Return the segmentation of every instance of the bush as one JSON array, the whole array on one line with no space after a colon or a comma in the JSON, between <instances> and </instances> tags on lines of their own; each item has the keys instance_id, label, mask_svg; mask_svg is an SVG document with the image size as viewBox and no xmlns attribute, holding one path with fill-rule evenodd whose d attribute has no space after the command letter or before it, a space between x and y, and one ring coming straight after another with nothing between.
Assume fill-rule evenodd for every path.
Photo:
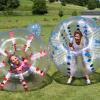
<instances>
[{"instance_id":1,"label":"bush","mask_svg":"<svg viewBox=\"0 0 100 100\"><path fill-rule=\"evenodd\" d=\"M100 8L100 1L99 0L95 3L97 4L97 8Z\"/></svg>"},{"instance_id":2,"label":"bush","mask_svg":"<svg viewBox=\"0 0 100 100\"><path fill-rule=\"evenodd\" d=\"M64 0L67 2L65 3L73 4L81 6L86 6L88 2L88 0Z\"/></svg>"},{"instance_id":3,"label":"bush","mask_svg":"<svg viewBox=\"0 0 100 100\"><path fill-rule=\"evenodd\" d=\"M33 3L32 14L38 14L42 15L48 12L47 10L46 1L47 0L33 0Z\"/></svg>"},{"instance_id":4,"label":"bush","mask_svg":"<svg viewBox=\"0 0 100 100\"><path fill-rule=\"evenodd\" d=\"M9 7L9 8L16 9L20 4L19 5L19 0L7 0L10 2Z\"/></svg>"},{"instance_id":5,"label":"bush","mask_svg":"<svg viewBox=\"0 0 100 100\"><path fill-rule=\"evenodd\" d=\"M73 11L72 14L72 16L77 16L77 14L78 16L77 11Z\"/></svg>"},{"instance_id":6,"label":"bush","mask_svg":"<svg viewBox=\"0 0 100 100\"><path fill-rule=\"evenodd\" d=\"M66 0L61 0L61 4L62 6L66 6Z\"/></svg>"},{"instance_id":7,"label":"bush","mask_svg":"<svg viewBox=\"0 0 100 100\"><path fill-rule=\"evenodd\" d=\"M15 9L20 5L19 0L0 0L0 11L4 11L10 9Z\"/></svg>"},{"instance_id":8,"label":"bush","mask_svg":"<svg viewBox=\"0 0 100 100\"><path fill-rule=\"evenodd\" d=\"M55 2L55 0L49 0L50 3Z\"/></svg>"},{"instance_id":9,"label":"bush","mask_svg":"<svg viewBox=\"0 0 100 100\"><path fill-rule=\"evenodd\" d=\"M58 14L60 18L61 17L64 15L62 9L60 9Z\"/></svg>"},{"instance_id":10,"label":"bush","mask_svg":"<svg viewBox=\"0 0 100 100\"><path fill-rule=\"evenodd\" d=\"M88 9L90 10L94 10L97 6L96 0L89 0L88 3Z\"/></svg>"}]
</instances>

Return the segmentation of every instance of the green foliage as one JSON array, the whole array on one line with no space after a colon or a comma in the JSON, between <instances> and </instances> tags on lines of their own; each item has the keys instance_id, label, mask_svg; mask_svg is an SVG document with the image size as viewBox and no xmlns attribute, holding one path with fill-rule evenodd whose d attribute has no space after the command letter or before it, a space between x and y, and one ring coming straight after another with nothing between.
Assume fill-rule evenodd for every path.
<instances>
[{"instance_id":1,"label":"green foliage","mask_svg":"<svg viewBox=\"0 0 100 100\"><path fill-rule=\"evenodd\" d=\"M15 9L20 5L19 0L0 0L0 11L4 11L10 9Z\"/></svg>"},{"instance_id":2,"label":"green foliage","mask_svg":"<svg viewBox=\"0 0 100 100\"><path fill-rule=\"evenodd\" d=\"M87 5L88 1L89 0L76 0L76 1L79 6L83 6Z\"/></svg>"},{"instance_id":3,"label":"green foliage","mask_svg":"<svg viewBox=\"0 0 100 100\"><path fill-rule=\"evenodd\" d=\"M88 8L89 10L93 10L97 7L96 0L88 0Z\"/></svg>"},{"instance_id":4,"label":"green foliage","mask_svg":"<svg viewBox=\"0 0 100 100\"><path fill-rule=\"evenodd\" d=\"M50 3L55 2L55 0L48 0Z\"/></svg>"},{"instance_id":5,"label":"green foliage","mask_svg":"<svg viewBox=\"0 0 100 100\"><path fill-rule=\"evenodd\" d=\"M100 8L100 1L98 0L96 1L97 7L98 8Z\"/></svg>"},{"instance_id":6,"label":"green foliage","mask_svg":"<svg viewBox=\"0 0 100 100\"><path fill-rule=\"evenodd\" d=\"M65 0L67 4L68 3L69 3L81 6L86 6L88 2L88 0Z\"/></svg>"},{"instance_id":7,"label":"green foliage","mask_svg":"<svg viewBox=\"0 0 100 100\"><path fill-rule=\"evenodd\" d=\"M0 11L4 10L5 9L7 4L6 5L6 0L0 0Z\"/></svg>"},{"instance_id":8,"label":"green foliage","mask_svg":"<svg viewBox=\"0 0 100 100\"><path fill-rule=\"evenodd\" d=\"M61 2L62 6L66 6L66 0L61 0Z\"/></svg>"},{"instance_id":9,"label":"green foliage","mask_svg":"<svg viewBox=\"0 0 100 100\"><path fill-rule=\"evenodd\" d=\"M38 14L42 15L48 12L47 10L46 1L47 0L33 0L32 15L33 14Z\"/></svg>"},{"instance_id":10,"label":"green foliage","mask_svg":"<svg viewBox=\"0 0 100 100\"><path fill-rule=\"evenodd\" d=\"M65 14L63 14L63 11L64 10L60 9L58 14L60 18L61 17Z\"/></svg>"},{"instance_id":11,"label":"green foliage","mask_svg":"<svg viewBox=\"0 0 100 100\"><path fill-rule=\"evenodd\" d=\"M77 14L78 16L77 11L73 11L72 14L72 16L77 16Z\"/></svg>"}]
</instances>

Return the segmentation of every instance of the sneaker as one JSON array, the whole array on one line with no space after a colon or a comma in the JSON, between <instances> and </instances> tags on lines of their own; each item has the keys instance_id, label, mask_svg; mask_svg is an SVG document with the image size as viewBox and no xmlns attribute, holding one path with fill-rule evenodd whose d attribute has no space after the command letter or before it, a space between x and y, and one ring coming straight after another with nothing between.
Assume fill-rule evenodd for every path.
<instances>
[{"instance_id":1,"label":"sneaker","mask_svg":"<svg viewBox=\"0 0 100 100\"><path fill-rule=\"evenodd\" d=\"M67 84L71 84L72 80L72 78L69 78L67 82Z\"/></svg>"},{"instance_id":2,"label":"sneaker","mask_svg":"<svg viewBox=\"0 0 100 100\"><path fill-rule=\"evenodd\" d=\"M91 82L88 78L86 81L87 85L91 84Z\"/></svg>"}]
</instances>

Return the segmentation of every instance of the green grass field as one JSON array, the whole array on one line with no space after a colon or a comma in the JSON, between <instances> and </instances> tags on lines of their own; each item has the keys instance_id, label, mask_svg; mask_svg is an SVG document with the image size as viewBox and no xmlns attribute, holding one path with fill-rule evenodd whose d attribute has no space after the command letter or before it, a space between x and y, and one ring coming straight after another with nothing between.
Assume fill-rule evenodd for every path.
<instances>
[{"instance_id":1,"label":"green grass field","mask_svg":"<svg viewBox=\"0 0 100 100\"><path fill-rule=\"evenodd\" d=\"M1 15L0 18L0 31L7 31L13 28L21 28L25 27L29 24L34 23L40 23L42 26L42 37L46 44L48 44L49 37L54 27L59 21L67 18L70 17L73 11L77 11L78 15L80 15L80 12L87 9L87 8L73 5L68 5L64 7L63 6L64 15L61 19L58 15L59 10L61 7L61 5L57 3L49 4L48 2L48 9L49 13L43 16L40 16L36 15L32 16L31 13L32 4L30 0L20 0L21 2L21 6L14 12L17 12L16 15L12 16L5 16ZM23 92L14 92L0 91L0 100L100 100L100 83L93 84L88 86L77 86L57 83L57 82L53 80L53 82L47 86L41 89L35 91ZM57 71L55 66L52 62L50 68L50 69L48 73L51 77L52 79L52 75ZM20 14L22 15L19 15Z\"/></svg>"}]
</instances>

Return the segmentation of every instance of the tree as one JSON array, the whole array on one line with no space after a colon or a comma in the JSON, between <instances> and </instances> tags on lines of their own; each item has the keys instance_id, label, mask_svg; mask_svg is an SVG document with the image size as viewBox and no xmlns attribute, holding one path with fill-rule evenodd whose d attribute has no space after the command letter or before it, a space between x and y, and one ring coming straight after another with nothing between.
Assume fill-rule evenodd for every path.
<instances>
[{"instance_id":1,"label":"tree","mask_svg":"<svg viewBox=\"0 0 100 100\"><path fill-rule=\"evenodd\" d=\"M86 6L88 2L88 0L65 0L67 4L68 3L73 4L81 6Z\"/></svg>"},{"instance_id":2,"label":"tree","mask_svg":"<svg viewBox=\"0 0 100 100\"><path fill-rule=\"evenodd\" d=\"M64 10L60 9L58 14L60 18L61 17L65 14L63 14L63 11Z\"/></svg>"},{"instance_id":3,"label":"tree","mask_svg":"<svg viewBox=\"0 0 100 100\"><path fill-rule=\"evenodd\" d=\"M19 0L8 0L8 5L9 3L8 7L12 9L15 9L20 5Z\"/></svg>"},{"instance_id":4,"label":"tree","mask_svg":"<svg viewBox=\"0 0 100 100\"><path fill-rule=\"evenodd\" d=\"M77 5L82 6L83 6L87 5L88 1L89 0L77 0Z\"/></svg>"},{"instance_id":5,"label":"tree","mask_svg":"<svg viewBox=\"0 0 100 100\"><path fill-rule=\"evenodd\" d=\"M66 6L66 0L61 0L61 2L62 6Z\"/></svg>"},{"instance_id":6,"label":"tree","mask_svg":"<svg viewBox=\"0 0 100 100\"><path fill-rule=\"evenodd\" d=\"M51 3L55 2L55 0L47 0Z\"/></svg>"},{"instance_id":7,"label":"tree","mask_svg":"<svg viewBox=\"0 0 100 100\"><path fill-rule=\"evenodd\" d=\"M96 0L88 0L88 9L91 10L95 9L97 6Z\"/></svg>"},{"instance_id":8,"label":"tree","mask_svg":"<svg viewBox=\"0 0 100 100\"><path fill-rule=\"evenodd\" d=\"M98 0L96 1L97 7L98 8L100 8L100 1Z\"/></svg>"},{"instance_id":9,"label":"tree","mask_svg":"<svg viewBox=\"0 0 100 100\"><path fill-rule=\"evenodd\" d=\"M0 0L0 11L6 11L10 9L15 9L20 5L19 0Z\"/></svg>"},{"instance_id":10,"label":"tree","mask_svg":"<svg viewBox=\"0 0 100 100\"><path fill-rule=\"evenodd\" d=\"M33 0L32 15L33 14L38 14L42 15L48 12L47 10L46 1L47 0Z\"/></svg>"}]
</instances>

